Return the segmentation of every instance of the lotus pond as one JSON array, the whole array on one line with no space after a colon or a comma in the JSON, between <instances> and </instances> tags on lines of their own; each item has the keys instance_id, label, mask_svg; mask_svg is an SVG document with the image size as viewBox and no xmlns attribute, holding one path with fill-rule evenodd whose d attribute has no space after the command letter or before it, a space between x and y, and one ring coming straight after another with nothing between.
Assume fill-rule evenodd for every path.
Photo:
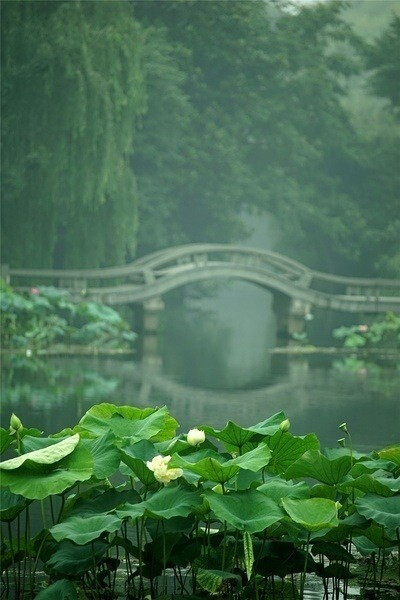
<instances>
[{"instance_id":1,"label":"lotus pond","mask_svg":"<svg viewBox=\"0 0 400 600\"><path fill-rule=\"evenodd\" d=\"M281 411L252 426L242 427L230 421L220 430L200 423L197 430L177 435L178 423L166 408L141 408L103 403L91 407L75 426L45 437L40 430L28 427L13 415L9 429L1 429L1 447L7 458L1 462L2 580L5 596L20 598L192 598L218 597L233 600L277 598L302 598L309 578L320 580L326 598L351 598L353 580L372 598L394 597L398 591L400 528L400 444L365 453L356 452L346 423L340 425L342 439L336 448L322 449L316 435L293 436L287 416ZM41 515L40 527L35 526L37 513Z\"/></svg>"}]
</instances>

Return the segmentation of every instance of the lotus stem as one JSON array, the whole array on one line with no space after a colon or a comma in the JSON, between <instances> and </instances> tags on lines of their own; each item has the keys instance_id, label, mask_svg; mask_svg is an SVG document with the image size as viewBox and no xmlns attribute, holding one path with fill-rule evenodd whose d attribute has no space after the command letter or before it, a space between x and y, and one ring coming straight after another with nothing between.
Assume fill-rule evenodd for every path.
<instances>
[{"instance_id":1,"label":"lotus stem","mask_svg":"<svg viewBox=\"0 0 400 600\"><path fill-rule=\"evenodd\" d=\"M304 568L301 580L300 597L301 600L303 600L304 596L304 589L306 577L307 567L308 562L309 550L311 532L308 532L307 538L306 549L306 555L304 564Z\"/></svg>"},{"instance_id":2,"label":"lotus stem","mask_svg":"<svg viewBox=\"0 0 400 600\"><path fill-rule=\"evenodd\" d=\"M11 525L9 521L8 520L7 524L9 540L11 554L14 583L15 588L16 592L18 588L17 583L17 577L15 565L15 557L13 544L12 535Z\"/></svg>"}]
</instances>

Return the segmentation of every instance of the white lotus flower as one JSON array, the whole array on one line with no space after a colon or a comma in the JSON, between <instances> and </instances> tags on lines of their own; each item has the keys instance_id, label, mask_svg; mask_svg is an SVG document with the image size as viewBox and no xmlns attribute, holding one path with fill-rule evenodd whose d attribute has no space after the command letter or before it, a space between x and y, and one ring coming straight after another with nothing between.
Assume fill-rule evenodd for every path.
<instances>
[{"instance_id":1,"label":"white lotus flower","mask_svg":"<svg viewBox=\"0 0 400 600\"><path fill-rule=\"evenodd\" d=\"M162 455L158 455L151 460L153 461L147 461L146 464L147 466L154 474L155 479L165 485L169 485L170 481L175 480L183 475L182 469L178 468L168 468L168 464L171 459L170 455L163 457Z\"/></svg>"},{"instance_id":2,"label":"white lotus flower","mask_svg":"<svg viewBox=\"0 0 400 600\"><path fill-rule=\"evenodd\" d=\"M187 441L190 445L194 446L202 444L205 440L205 432L196 428L193 428L188 432L187 437Z\"/></svg>"}]
</instances>

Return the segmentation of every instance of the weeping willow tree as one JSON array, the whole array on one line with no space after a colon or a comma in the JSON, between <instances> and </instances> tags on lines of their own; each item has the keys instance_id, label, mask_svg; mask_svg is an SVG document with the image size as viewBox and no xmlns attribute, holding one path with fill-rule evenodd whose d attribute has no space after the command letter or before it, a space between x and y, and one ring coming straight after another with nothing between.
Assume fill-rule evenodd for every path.
<instances>
[{"instance_id":1,"label":"weeping willow tree","mask_svg":"<svg viewBox=\"0 0 400 600\"><path fill-rule=\"evenodd\" d=\"M2 168L2 261L15 266L35 266L92 267L123 262L134 253L137 218L137 195L134 177L130 163L133 150L136 118L145 110L145 98L140 56L141 32L133 17L131 4L125 1L75 2L63 1L56 2L28 1L2 1L2 129L3 145Z\"/></svg>"}]
</instances>

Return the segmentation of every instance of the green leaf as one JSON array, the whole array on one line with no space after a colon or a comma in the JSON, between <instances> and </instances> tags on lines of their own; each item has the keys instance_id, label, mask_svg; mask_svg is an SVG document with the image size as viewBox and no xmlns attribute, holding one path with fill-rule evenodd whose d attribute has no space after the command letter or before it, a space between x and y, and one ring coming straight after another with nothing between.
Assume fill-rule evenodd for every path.
<instances>
[{"instance_id":1,"label":"green leaf","mask_svg":"<svg viewBox=\"0 0 400 600\"><path fill-rule=\"evenodd\" d=\"M114 488L104 491L94 490L92 496L88 498L79 496L68 516L77 514L81 516L87 514L94 514L111 512L116 508L127 503L136 503L141 502L141 498L137 491L129 489L129 490L118 491Z\"/></svg>"},{"instance_id":2,"label":"green leaf","mask_svg":"<svg viewBox=\"0 0 400 600\"><path fill-rule=\"evenodd\" d=\"M10 522L14 520L20 512L24 510L27 504L25 498L19 495L14 494L9 491L5 489L0 489L0 521L5 522Z\"/></svg>"},{"instance_id":3,"label":"green leaf","mask_svg":"<svg viewBox=\"0 0 400 600\"><path fill-rule=\"evenodd\" d=\"M84 546L80 546L69 540L64 540L57 545L56 549L46 563L46 566L55 570L63 574L78 577L93 568L93 561L97 564L105 553L109 545L105 540L96 540Z\"/></svg>"},{"instance_id":4,"label":"green leaf","mask_svg":"<svg viewBox=\"0 0 400 600\"><path fill-rule=\"evenodd\" d=\"M271 457L271 452L269 448L265 443L261 443L255 448L239 456L224 463L225 467L233 465L238 466L243 469L245 469L253 472L257 472L267 465Z\"/></svg>"},{"instance_id":5,"label":"green leaf","mask_svg":"<svg viewBox=\"0 0 400 600\"><path fill-rule=\"evenodd\" d=\"M200 586L207 591L214 594L221 590L222 586L228 582L234 583L235 590L239 590L241 587L241 579L238 575L227 572L214 569L206 569L199 567L197 570L197 581Z\"/></svg>"},{"instance_id":6,"label":"green leaf","mask_svg":"<svg viewBox=\"0 0 400 600\"><path fill-rule=\"evenodd\" d=\"M121 459L120 451L114 444L115 436L110 432L109 432L95 439L83 439L82 442L84 446L89 450L93 458L94 463L93 470L93 475L96 479L100 480L108 478L116 472L119 466Z\"/></svg>"},{"instance_id":7,"label":"green leaf","mask_svg":"<svg viewBox=\"0 0 400 600\"><path fill-rule=\"evenodd\" d=\"M278 431L269 439L268 444L272 452L272 457L269 464L268 470L278 474L285 473L290 466L308 450L319 450L319 441L315 434L310 434L304 437L296 437L288 432L284 433Z\"/></svg>"},{"instance_id":8,"label":"green leaf","mask_svg":"<svg viewBox=\"0 0 400 600\"><path fill-rule=\"evenodd\" d=\"M219 454L209 450L205 450L181 458L178 454L174 454L170 463L172 467L179 467L185 470L193 472L197 474L206 480L217 482L222 484L226 482L237 474L240 467L231 461L220 462L224 460ZM200 456L204 456L205 453L211 453L212 455L201 459L196 462L191 462Z\"/></svg>"},{"instance_id":9,"label":"green leaf","mask_svg":"<svg viewBox=\"0 0 400 600\"><path fill-rule=\"evenodd\" d=\"M121 448L121 459L138 478L146 487L156 482L154 473L147 468L146 463L147 461L151 461L158 453L154 445L149 440L142 440L129 447L125 447Z\"/></svg>"},{"instance_id":10,"label":"green leaf","mask_svg":"<svg viewBox=\"0 0 400 600\"><path fill-rule=\"evenodd\" d=\"M365 517L374 521L390 530L394 530L400 526L400 495L385 497L374 494L366 494L366 495L356 500L356 507L358 512Z\"/></svg>"},{"instance_id":11,"label":"green leaf","mask_svg":"<svg viewBox=\"0 0 400 600\"><path fill-rule=\"evenodd\" d=\"M313 543L312 549L312 553L314 556L319 555L323 555L327 557L330 561L341 561L351 563L355 563L356 561L352 555L344 547L339 544L326 542L327 541L317 541Z\"/></svg>"},{"instance_id":12,"label":"green leaf","mask_svg":"<svg viewBox=\"0 0 400 600\"><path fill-rule=\"evenodd\" d=\"M252 537L247 531L243 531L243 538L244 554L246 571L247 579L250 580L253 566L254 562L254 555Z\"/></svg>"},{"instance_id":13,"label":"green leaf","mask_svg":"<svg viewBox=\"0 0 400 600\"><path fill-rule=\"evenodd\" d=\"M350 456L343 456L334 460L330 460L317 450L308 450L285 471L285 477L289 479L303 478L307 477L315 479L329 485L335 485L341 481L347 474L350 470L352 465L352 460Z\"/></svg>"},{"instance_id":14,"label":"green leaf","mask_svg":"<svg viewBox=\"0 0 400 600\"><path fill-rule=\"evenodd\" d=\"M201 426L205 433L223 442L227 446L229 450L233 449L240 450L249 442L260 435L262 436L273 435L279 428L280 423L287 418L283 412L279 412L265 420L252 427L246 428L241 427L231 421L228 422L224 429L220 430L214 429L208 426Z\"/></svg>"},{"instance_id":15,"label":"green leaf","mask_svg":"<svg viewBox=\"0 0 400 600\"><path fill-rule=\"evenodd\" d=\"M129 517L134 519L145 514L151 517L156 517L168 519L175 517L185 517L192 513L193 508L201 504L200 492L187 489L182 486L174 486L170 485L162 488L147 500L137 504L127 504L123 506L117 511L117 515L121 518Z\"/></svg>"},{"instance_id":16,"label":"green leaf","mask_svg":"<svg viewBox=\"0 0 400 600\"><path fill-rule=\"evenodd\" d=\"M47 471L43 472L29 469L25 464L18 468L13 470L3 471L2 476L2 485L8 487L14 494L20 494L24 497L30 499L43 499L51 495L62 493L77 482L81 482L90 479L93 469L93 460L89 451L80 444L79 444L72 453L66 456ZM55 447L51 446L49 450Z\"/></svg>"},{"instance_id":17,"label":"green leaf","mask_svg":"<svg viewBox=\"0 0 400 600\"><path fill-rule=\"evenodd\" d=\"M272 477L263 484L256 488L257 490L263 493L268 497L275 501L278 504L283 497L301 498L307 498L310 496L310 492L309 488L305 482L301 482L294 484L291 482L283 480L277 477Z\"/></svg>"},{"instance_id":18,"label":"green leaf","mask_svg":"<svg viewBox=\"0 0 400 600\"><path fill-rule=\"evenodd\" d=\"M9 430L3 429L5 428L0 427L0 454L1 454L9 447L12 442L14 438L10 434Z\"/></svg>"},{"instance_id":19,"label":"green leaf","mask_svg":"<svg viewBox=\"0 0 400 600\"><path fill-rule=\"evenodd\" d=\"M79 442L79 434L77 434L52 445L41 449L26 453L14 458L1 462L0 465L0 470L13 470L17 469L26 463L28 467L33 464L38 464L47 465L56 463L73 452Z\"/></svg>"},{"instance_id":20,"label":"green leaf","mask_svg":"<svg viewBox=\"0 0 400 600\"><path fill-rule=\"evenodd\" d=\"M228 523L241 531L246 531L251 534L263 530L283 518L284 514L276 503L261 492L252 489L243 491L233 491L223 495L217 494L208 488L204 494L212 510L219 519Z\"/></svg>"},{"instance_id":21,"label":"green leaf","mask_svg":"<svg viewBox=\"0 0 400 600\"><path fill-rule=\"evenodd\" d=\"M50 532L56 541L60 542L61 540L68 539L79 545L84 545L100 537L103 532L107 532L112 533L118 530L121 524L121 520L114 515L100 514L99 515L71 516L64 521L52 527Z\"/></svg>"},{"instance_id":22,"label":"green leaf","mask_svg":"<svg viewBox=\"0 0 400 600\"><path fill-rule=\"evenodd\" d=\"M336 503L328 499L322 498L299 499L283 498L282 505L292 520L300 525L308 531L316 531L327 528L332 528L337 527L339 523L338 519Z\"/></svg>"},{"instance_id":23,"label":"green leaf","mask_svg":"<svg viewBox=\"0 0 400 600\"><path fill-rule=\"evenodd\" d=\"M42 590L35 596L36 600L77 600L78 596L75 587L71 581L64 579L55 582L51 584L46 588Z\"/></svg>"},{"instance_id":24,"label":"green leaf","mask_svg":"<svg viewBox=\"0 0 400 600\"><path fill-rule=\"evenodd\" d=\"M394 444L384 448L378 452L379 457L393 462L397 464L398 465L400 465L400 444Z\"/></svg>"},{"instance_id":25,"label":"green leaf","mask_svg":"<svg viewBox=\"0 0 400 600\"><path fill-rule=\"evenodd\" d=\"M371 476L370 474L365 473L353 480L346 481L339 486L340 491L348 491L350 487L357 489L365 493L373 493L385 496L391 496L400 489L400 480L391 478L379 478Z\"/></svg>"}]
</instances>

